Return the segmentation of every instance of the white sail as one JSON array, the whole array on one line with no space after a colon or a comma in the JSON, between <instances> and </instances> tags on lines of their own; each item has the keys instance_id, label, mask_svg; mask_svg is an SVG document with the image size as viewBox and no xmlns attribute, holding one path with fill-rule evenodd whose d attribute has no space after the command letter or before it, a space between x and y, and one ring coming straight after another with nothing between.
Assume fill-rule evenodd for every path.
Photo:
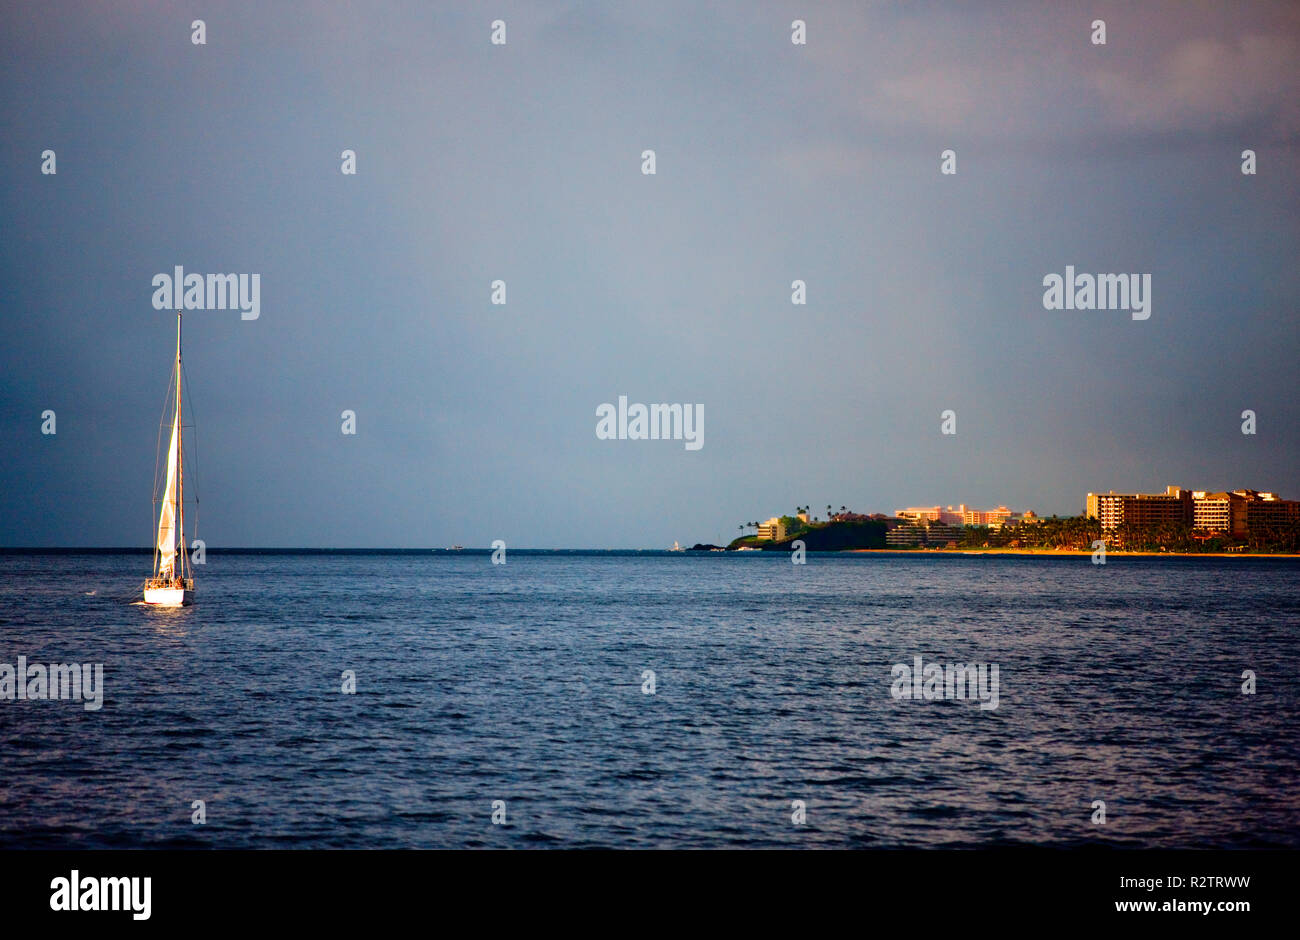
<instances>
[{"instance_id":1,"label":"white sail","mask_svg":"<svg viewBox=\"0 0 1300 940\"><path fill-rule=\"evenodd\" d=\"M160 556L157 577L167 579L174 577L174 568L176 556L176 493L178 470L179 446L179 414L174 419L168 456L166 486L163 496L157 539L157 546Z\"/></svg>"}]
</instances>

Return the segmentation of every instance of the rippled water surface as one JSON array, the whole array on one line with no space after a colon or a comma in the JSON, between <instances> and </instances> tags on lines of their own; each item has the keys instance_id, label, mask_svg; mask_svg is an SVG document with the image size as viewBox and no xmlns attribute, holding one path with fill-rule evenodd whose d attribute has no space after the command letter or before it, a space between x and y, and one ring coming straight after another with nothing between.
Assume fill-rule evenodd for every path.
<instances>
[{"instance_id":1,"label":"rippled water surface","mask_svg":"<svg viewBox=\"0 0 1300 940\"><path fill-rule=\"evenodd\" d=\"M1103 567L1082 558L810 555L804 567L773 555L593 555L512 553L504 567L481 555L211 555L199 572L198 605L174 612L132 605L149 558L124 555L0 555L0 662L103 662L105 705L93 713L72 702L0 701L0 846L434 847L863 847L1101 843L1165 847L1300 845L1300 563L1288 560L1113 558ZM999 664L999 708L982 711L972 702L894 700L889 669L920 654L928 661ZM492 801L505 800L508 826L491 825ZM1258 694L1240 694L1244 669L1258 674ZM792 800L806 801L807 824L791 824ZM340 693L342 671L355 670L357 694ZM192 801L206 801L207 824L191 824ZM1106 801L1107 824L1091 823L1096 799ZM644 670L655 672L655 694L642 692Z\"/></svg>"}]
</instances>

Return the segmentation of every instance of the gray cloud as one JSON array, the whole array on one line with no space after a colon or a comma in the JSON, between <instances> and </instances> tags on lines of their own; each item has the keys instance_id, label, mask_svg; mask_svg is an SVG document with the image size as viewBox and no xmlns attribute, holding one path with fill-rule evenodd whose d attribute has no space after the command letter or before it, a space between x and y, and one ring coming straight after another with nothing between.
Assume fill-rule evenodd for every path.
<instances>
[{"instance_id":1,"label":"gray cloud","mask_svg":"<svg viewBox=\"0 0 1300 940\"><path fill-rule=\"evenodd\" d=\"M202 534L213 544L428 545L653 546L730 536L738 523L810 501L873 510L940 501L1076 512L1088 488L1254 485L1300 495L1294 392L1297 212L1297 14L1289 4L886 5L820 4L807 11L809 46L791 47L786 5L504 4L490 15L474 5L226 4L194 15L159 4L60 4L0 12L2 217L0 318L0 544L147 544L157 416L168 366L171 323L149 305L149 277L178 263L192 270L261 272L262 318L196 312L187 321L187 360L197 421ZM1107 312L1044 311L1040 278L1065 266L1153 273L1155 313L1144 325ZM622 393L639 400L705 403L705 449L595 440L595 406ZM1243 439L1235 415L1248 406L1260 414L1260 436ZM207 18L209 46L189 45L189 19ZM939 437L940 409L959 412L958 437ZM939 149L958 150L958 176L939 176ZM488 44L488 21L508 20L508 47ZM58 410L58 437L40 437L39 413ZM1258 149L1260 175L1240 175L1239 153ZM358 177L337 172L344 147L358 150ZM489 281L508 280L507 306L488 304ZM339 435L341 409L358 411L358 436ZM1108 45L1089 44L1088 23L1108 19ZM639 174L639 152L657 149L659 175ZM788 303L793 278L809 282L807 307ZM38 156L55 147L60 173L41 177Z\"/></svg>"}]
</instances>

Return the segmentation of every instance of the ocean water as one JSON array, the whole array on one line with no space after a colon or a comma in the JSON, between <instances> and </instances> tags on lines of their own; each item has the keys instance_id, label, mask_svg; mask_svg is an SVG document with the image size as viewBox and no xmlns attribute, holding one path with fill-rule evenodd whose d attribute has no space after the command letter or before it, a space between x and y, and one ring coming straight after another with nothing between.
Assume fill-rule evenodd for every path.
<instances>
[{"instance_id":1,"label":"ocean water","mask_svg":"<svg viewBox=\"0 0 1300 940\"><path fill-rule=\"evenodd\" d=\"M1190 847L1300 846L1300 562L1269 559L1060 558L811 554L803 567L769 554L592 554L511 552L503 567L481 554L208 554L194 607L169 612L133 605L150 560L140 555L0 555L0 662L103 663L105 696L97 712L68 701L0 701L0 847L972 847L1019 844ZM999 665L999 703L895 700L890 666L924 661ZM1257 674L1257 694L1241 694L1245 669ZM356 694L341 693L343 671L355 671ZM505 801L506 825L491 823L495 800ZM206 824L192 823L194 800L205 801ZM1093 801L1105 801L1106 824L1093 824ZM806 823L792 823L793 800L805 802ZM654 671L654 694L643 691L644 671Z\"/></svg>"}]
</instances>

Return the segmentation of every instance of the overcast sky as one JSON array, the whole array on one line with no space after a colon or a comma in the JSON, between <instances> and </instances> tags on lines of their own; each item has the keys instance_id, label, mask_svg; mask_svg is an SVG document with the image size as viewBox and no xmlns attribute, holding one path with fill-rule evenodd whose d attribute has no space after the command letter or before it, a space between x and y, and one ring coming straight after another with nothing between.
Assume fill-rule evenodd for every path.
<instances>
[{"instance_id":1,"label":"overcast sky","mask_svg":"<svg viewBox=\"0 0 1300 940\"><path fill-rule=\"evenodd\" d=\"M187 313L185 355L197 433L198 534L211 546L373 546L650 547L734 538L739 524L809 504L877 511L942 502L1077 514L1087 491L1257 487L1300 498L1297 299L1300 295L1300 8L1293 4L1089 3L224 3L137 2L6 4L0 14L0 436L0 545L149 545L156 443L174 339L174 314L153 309L151 278L162 271L261 274L261 317L206 310ZM1069 266L1092 273L1150 273L1151 319L1135 322L1125 310L1044 310L1042 278ZM704 405L704 443L597 440L596 408L618 399ZM793 19L807 20L807 45L790 43ZM340 173L342 150L357 151L357 175ZM791 304L792 280L807 281L807 305ZM940 153L956 150L957 174L940 174ZM1242 150L1257 151L1258 174L1242 175ZM957 412L957 435L939 433L944 409ZM1242 410L1257 412L1258 434L1241 434ZM191 43L191 20L205 19L206 46ZM507 304L490 303L492 280L507 282ZM505 46L488 41L495 18L507 22ZM341 434L342 410L356 411L357 435ZM57 434L41 434L43 410L57 412ZM1106 20L1106 45L1091 43L1093 19ZM641 173L644 149L656 150L656 175ZM40 173L45 149L56 151L57 174Z\"/></svg>"}]
</instances>

